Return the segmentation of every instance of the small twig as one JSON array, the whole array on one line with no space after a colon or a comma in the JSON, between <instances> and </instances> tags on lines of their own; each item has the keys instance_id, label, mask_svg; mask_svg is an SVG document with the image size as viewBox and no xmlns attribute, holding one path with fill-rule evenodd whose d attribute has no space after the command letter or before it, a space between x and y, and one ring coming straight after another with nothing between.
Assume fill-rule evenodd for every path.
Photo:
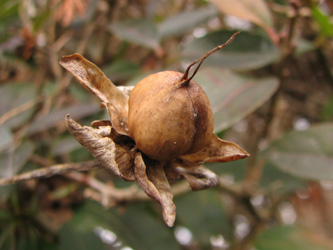
<instances>
[{"instance_id":1,"label":"small twig","mask_svg":"<svg viewBox=\"0 0 333 250\"><path fill-rule=\"evenodd\" d=\"M68 173L72 171L86 171L98 169L102 168L98 161L87 161L85 162L60 164L45 168L43 168L31 171L18 175L14 176L10 178L6 178L0 179L0 186L12 184L18 182L27 180L31 179L44 178L50 177L54 175L60 175Z\"/></svg>"},{"instance_id":2,"label":"small twig","mask_svg":"<svg viewBox=\"0 0 333 250\"><path fill-rule=\"evenodd\" d=\"M66 173L66 177L81 183L89 187L85 192L86 196L101 203L105 207L109 207L118 203L129 202L141 201L150 199L143 191L139 189L137 185L132 185L127 188L119 189L115 188L112 184L104 183L89 175L77 172L72 172L67 174Z\"/></svg>"},{"instance_id":3,"label":"small twig","mask_svg":"<svg viewBox=\"0 0 333 250\"><path fill-rule=\"evenodd\" d=\"M86 197L94 200L100 203L105 207L109 207L121 203L134 202L145 201L149 201L151 200L138 186L134 184L127 188L119 189L116 188L110 184L104 183L98 180L91 176L76 172L72 172L65 175L69 178L79 182L89 187L85 192ZM174 196L180 195L191 191L191 189L187 182L183 181L172 186L172 192Z\"/></svg>"},{"instance_id":4,"label":"small twig","mask_svg":"<svg viewBox=\"0 0 333 250\"><path fill-rule=\"evenodd\" d=\"M211 50L203 56L199 58L192 63L187 67L181 80L181 83L186 85L186 84L190 82L193 77L194 77L204 60L209 56L215 52L225 47L231 43L234 39L241 31L237 31L224 43L219 45L213 49ZM197 67L191 77L188 77L189 72L192 66L199 62L200 61L199 65Z\"/></svg>"},{"instance_id":5,"label":"small twig","mask_svg":"<svg viewBox=\"0 0 333 250\"><path fill-rule=\"evenodd\" d=\"M296 29L296 25L299 17L299 10L301 7L301 3L297 0L290 0L290 5L292 13L289 18L287 23L287 27L286 34L283 34L283 38L280 42L280 46L282 54L282 55L284 59L290 56L294 51L295 45L293 42L295 35Z\"/></svg>"}]
</instances>

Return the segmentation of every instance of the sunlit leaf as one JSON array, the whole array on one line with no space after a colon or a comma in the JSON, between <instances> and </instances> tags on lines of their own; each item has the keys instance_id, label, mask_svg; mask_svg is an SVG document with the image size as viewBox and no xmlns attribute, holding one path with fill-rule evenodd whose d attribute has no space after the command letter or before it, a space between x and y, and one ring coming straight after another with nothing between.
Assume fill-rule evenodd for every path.
<instances>
[{"instance_id":1,"label":"sunlit leaf","mask_svg":"<svg viewBox=\"0 0 333 250\"><path fill-rule=\"evenodd\" d=\"M225 14L236 16L256 24L266 29L268 27L273 27L272 15L265 1L263 0L239 0L235 1L231 0L210 0L219 10L221 12Z\"/></svg>"},{"instance_id":2,"label":"sunlit leaf","mask_svg":"<svg viewBox=\"0 0 333 250\"><path fill-rule=\"evenodd\" d=\"M19 5L20 5L20 1L16 0L2 0L0 3L0 19L2 20L6 20L7 18L7 21L11 19L12 18L17 17L18 13ZM3 22L4 24L7 22Z\"/></svg>"},{"instance_id":3,"label":"sunlit leaf","mask_svg":"<svg viewBox=\"0 0 333 250\"><path fill-rule=\"evenodd\" d=\"M148 19L141 19L139 20L129 20L112 24L111 29L114 34L120 38L126 41L146 47L151 49L155 49L159 48L159 39L157 29L153 21Z\"/></svg>"},{"instance_id":4,"label":"sunlit leaf","mask_svg":"<svg viewBox=\"0 0 333 250\"><path fill-rule=\"evenodd\" d=\"M329 123L318 125L304 131L295 131L285 135L283 138L272 143L269 147L263 154L266 159L275 166L286 172L299 177L307 179L320 180L328 179L333 181L333 124Z\"/></svg>"},{"instance_id":5,"label":"sunlit leaf","mask_svg":"<svg viewBox=\"0 0 333 250\"><path fill-rule=\"evenodd\" d=\"M315 250L327 250L332 249L333 243L327 239L321 236L317 233L303 230L297 226L276 226L265 231L254 241L254 245L256 249L261 250Z\"/></svg>"},{"instance_id":6,"label":"sunlit leaf","mask_svg":"<svg viewBox=\"0 0 333 250\"><path fill-rule=\"evenodd\" d=\"M315 20L318 24L320 28L320 32L325 36L333 36L333 26L329 16L325 15L318 7L313 7L312 10L312 14Z\"/></svg>"},{"instance_id":7,"label":"sunlit leaf","mask_svg":"<svg viewBox=\"0 0 333 250\"><path fill-rule=\"evenodd\" d=\"M221 68L227 68L243 70L256 69L272 63L278 61L279 57L278 49L274 46L272 42L264 37L246 32L241 32L232 42L232 43L222 49L222 50L215 53L205 60L204 65L207 66L217 66ZM203 55L213 48L227 41L234 32L232 31L220 30L215 32L210 33L203 37L195 40L186 46L182 53L183 60L191 62Z\"/></svg>"},{"instance_id":8,"label":"sunlit leaf","mask_svg":"<svg viewBox=\"0 0 333 250\"><path fill-rule=\"evenodd\" d=\"M204 8L183 12L179 14L169 17L161 23L158 27L159 35L161 39L168 37L174 36L183 35L187 32L197 27L201 24L207 21L212 17L216 16L217 12L216 9L209 6Z\"/></svg>"},{"instance_id":9,"label":"sunlit leaf","mask_svg":"<svg viewBox=\"0 0 333 250\"><path fill-rule=\"evenodd\" d=\"M218 132L232 125L263 104L276 90L278 86L278 80L275 78L254 78L238 75L228 70L224 70L210 67L212 68L202 68L193 79L200 84L207 94L211 103L212 109L214 114L215 132Z\"/></svg>"}]
</instances>

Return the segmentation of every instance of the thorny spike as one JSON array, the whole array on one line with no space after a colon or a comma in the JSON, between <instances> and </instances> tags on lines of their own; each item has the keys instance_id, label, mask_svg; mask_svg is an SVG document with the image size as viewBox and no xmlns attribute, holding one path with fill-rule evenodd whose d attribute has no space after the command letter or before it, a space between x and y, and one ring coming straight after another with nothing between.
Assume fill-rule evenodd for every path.
<instances>
[{"instance_id":1,"label":"thorny spike","mask_svg":"<svg viewBox=\"0 0 333 250\"><path fill-rule=\"evenodd\" d=\"M183 86L188 84L196 74L201 65L206 58L215 52L230 44L234 39L241 31L238 31L234 33L225 43L221 44L210 51L203 56L199 58L189 65L185 71L183 76L181 80L181 85ZM199 62L200 61L199 65L197 67L190 78L188 78L188 75L191 68L193 66L197 63Z\"/></svg>"}]
</instances>

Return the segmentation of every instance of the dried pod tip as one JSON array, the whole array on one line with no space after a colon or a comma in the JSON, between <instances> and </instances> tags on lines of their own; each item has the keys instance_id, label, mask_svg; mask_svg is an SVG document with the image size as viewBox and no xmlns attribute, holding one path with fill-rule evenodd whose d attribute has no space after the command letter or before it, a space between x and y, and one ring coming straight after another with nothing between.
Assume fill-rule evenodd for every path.
<instances>
[{"instance_id":1,"label":"dried pod tip","mask_svg":"<svg viewBox=\"0 0 333 250\"><path fill-rule=\"evenodd\" d=\"M208 52L203 56L199 58L189 65L186 69L181 80L181 85L184 86L189 84L189 83L193 78L196 74L204 60L209 56L215 52L230 44L234 39L241 31L237 31L224 43L220 45L219 45L210 51ZM196 64L198 63L199 61L199 64L194 71L191 77L188 77L190 69Z\"/></svg>"}]
</instances>

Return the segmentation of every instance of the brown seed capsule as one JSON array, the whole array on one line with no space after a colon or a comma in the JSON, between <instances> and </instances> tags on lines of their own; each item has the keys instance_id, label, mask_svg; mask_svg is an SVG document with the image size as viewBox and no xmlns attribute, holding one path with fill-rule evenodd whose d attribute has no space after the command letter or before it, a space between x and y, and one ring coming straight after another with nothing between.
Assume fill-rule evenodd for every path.
<instances>
[{"instance_id":1,"label":"brown seed capsule","mask_svg":"<svg viewBox=\"0 0 333 250\"><path fill-rule=\"evenodd\" d=\"M227 42L216 47L200 58L188 66L184 74L179 72L171 71L165 71L150 75L139 82L132 91L129 97L129 105L128 122L129 134L136 144L138 149L152 159L160 161L172 160L180 155L194 153L205 147L210 141L213 134L214 124L212 110L208 99L205 93L199 85L192 80L204 60L213 53L229 44L239 32L236 32ZM199 63L191 77L188 76L191 67Z\"/></svg>"},{"instance_id":2,"label":"brown seed capsule","mask_svg":"<svg viewBox=\"0 0 333 250\"><path fill-rule=\"evenodd\" d=\"M152 159L163 161L173 159L184 154L193 153L198 151L209 143L214 128L213 116L209 101L205 93L197 83L191 80L187 82L183 80L184 73L172 71L165 71L150 75L139 82L132 91L129 98L129 132L131 136L140 150Z\"/></svg>"}]
</instances>

